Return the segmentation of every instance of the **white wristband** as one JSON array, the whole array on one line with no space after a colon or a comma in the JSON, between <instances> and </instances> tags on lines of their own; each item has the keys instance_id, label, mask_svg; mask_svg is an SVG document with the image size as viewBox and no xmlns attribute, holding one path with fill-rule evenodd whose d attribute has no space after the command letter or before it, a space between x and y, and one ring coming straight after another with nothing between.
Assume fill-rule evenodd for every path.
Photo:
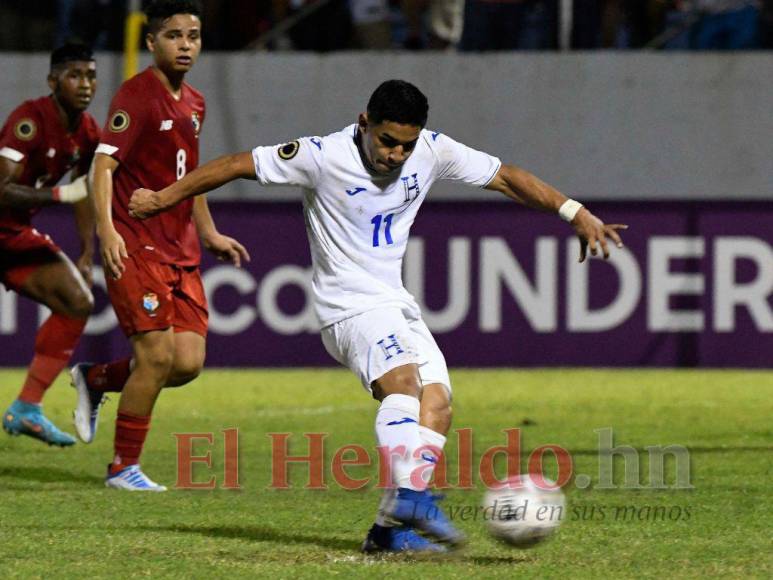
<instances>
[{"instance_id":1,"label":"white wristband","mask_svg":"<svg viewBox=\"0 0 773 580\"><path fill-rule=\"evenodd\" d=\"M567 222L572 222L578 212L583 206L582 204L577 201L572 199L569 199L560 206L558 213L561 218L562 219Z\"/></svg>"},{"instance_id":2,"label":"white wristband","mask_svg":"<svg viewBox=\"0 0 773 580\"><path fill-rule=\"evenodd\" d=\"M74 203L80 201L88 196L88 190L86 182L86 175L82 175L69 184L55 188L58 199L61 203Z\"/></svg>"}]
</instances>

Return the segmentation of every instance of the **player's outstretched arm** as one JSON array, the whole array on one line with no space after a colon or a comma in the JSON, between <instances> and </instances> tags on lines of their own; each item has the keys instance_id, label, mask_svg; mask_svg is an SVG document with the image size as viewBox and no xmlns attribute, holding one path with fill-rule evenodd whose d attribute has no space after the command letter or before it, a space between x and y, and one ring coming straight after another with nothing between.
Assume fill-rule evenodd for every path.
<instances>
[{"instance_id":1,"label":"player's outstretched arm","mask_svg":"<svg viewBox=\"0 0 773 580\"><path fill-rule=\"evenodd\" d=\"M199 167L179 180L160 191L156 192L145 189L139 189L134 192L129 203L130 215L142 219L155 215L170 208L184 199L206 193L234 180L240 178L256 180L255 168L251 151L221 156Z\"/></svg>"},{"instance_id":2,"label":"player's outstretched arm","mask_svg":"<svg viewBox=\"0 0 773 580\"><path fill-rule=\"evenodd\" d=\"M24 164L12 161L4 157L0 157L0 207L10 207L22 209L26 209L64 203L75 203L86 198L88 194L85 175L73 180L71 184L47 188L35 188L18 184L24 170Z\"/></svg>"},{"instance_id":3,"label":"player's outstretched arm","mask_svg":"<svg viewBox=\"0 0 773 580\"><path fill-rule=\"evenodd\" d=\"M532 174L516 166L503 164L497 174L485 188L501 192L512 199L529 207L557 213L572 225L580 241L580 262L584 261L589 247L592 255L597 255L599 245L605 259L609 257L608 237L619 247L624 246L618 230L628 229L626 224L606 224L579 203L570 199Z\"/></svg>"}]
</instances>

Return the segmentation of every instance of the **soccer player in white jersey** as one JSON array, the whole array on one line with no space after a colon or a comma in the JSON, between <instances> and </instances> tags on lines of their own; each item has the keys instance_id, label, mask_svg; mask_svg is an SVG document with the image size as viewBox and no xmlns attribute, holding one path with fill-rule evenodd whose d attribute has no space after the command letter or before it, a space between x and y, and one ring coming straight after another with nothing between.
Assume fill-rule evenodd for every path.
<instances>
[{"instance_id":1,"label":"soccer player in white jersey","mask_svg":"<svg viewBox=\"0 0 773 580\"><path fill-rule=\"evenodd\" d=\"M303 205L313 264L313 290L324 346L334 358L351 369L380 404L374 422L379 447L393 450L391 472L395 488L384 493L378 516L362 548L366 551L442 551L465 540L441 511L427 487L451 423L451 383L443 356L426 326L414 298L402 287L401 268L410 230L418 210L435 181L448 178L499 192L530 207L556 213L571 224L580 240L580 261L585 259L587 250L609 256L607 237L619 247L623 244L617 231L626 225L606 225L582 206L524 170L462 144L441 133L424 129L428 112L427 98L412 84L391 79L378 86L357 123L325 137L306 137L284 144L225 156L207 163L161 191L136 190L129 206L135 217L144 218L161 212L189 197L209 191L237 178L256 179L261 185L296 185L304 189ZM416 533L417 528L436 542Z\"/></svg>"}]
</instances>

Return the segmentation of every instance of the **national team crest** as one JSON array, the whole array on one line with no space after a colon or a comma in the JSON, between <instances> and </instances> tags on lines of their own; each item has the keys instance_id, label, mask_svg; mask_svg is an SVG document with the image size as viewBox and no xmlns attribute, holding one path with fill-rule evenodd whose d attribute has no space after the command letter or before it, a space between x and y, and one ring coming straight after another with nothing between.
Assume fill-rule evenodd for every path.
<instances>
[{"instance_id":1,"label":"national team crest","mask_svg":"<svg viewBox=\"0 0 773 580\"><path fill-rule=\"evenodd\" d=\"M404 186L405 194L405 202L409 202L413 199L415 199L421 194L421 190L416 172L413 175L401 177Z\"/></svg>"},{"instance_id":2,"label":"national team crest","mask_svg":"<svg viewBox=\"0 0 773 580\"><path fill-rule=\"evenodd\" d=\"M198 137L201 127L201 122L198 113L194 111L191 116L193 126L196 137Z\"/></svg>"},{"instance_id":3,"label":"national team crest","mask_svg":"<svg viewBox=\"0 0 773 580\"><path fill-rule=\"evenodd\" d=\"M142 305L144 310L151 316L155 316L155 312L159 306L159 301L157 295L154 293L147 293L143 296Z\"/></svg>"}]
</instances>

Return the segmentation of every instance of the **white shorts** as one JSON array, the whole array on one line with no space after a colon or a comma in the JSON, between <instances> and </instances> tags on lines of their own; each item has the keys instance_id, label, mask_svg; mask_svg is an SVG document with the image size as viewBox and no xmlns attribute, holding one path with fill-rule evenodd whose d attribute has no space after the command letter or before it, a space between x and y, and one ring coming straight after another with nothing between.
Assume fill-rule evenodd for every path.
<instances>
[{"instance_id":1,"label":"white shorts","mask_svg":"<svg viewBox=\"0 0 773 580\"><path fill-rule=\"evenodd\" d=\"M328 353L341 364L351 369L359 378L364 388L370 393L372 383L394 368L408 364L418 364L422 386L435 383L444 384L451 394L451 385L445 359L423 320L409 311L394 307L389 307L363 313L325 327L321 330L322 341Z\"/></svg>"}]
</instances>

